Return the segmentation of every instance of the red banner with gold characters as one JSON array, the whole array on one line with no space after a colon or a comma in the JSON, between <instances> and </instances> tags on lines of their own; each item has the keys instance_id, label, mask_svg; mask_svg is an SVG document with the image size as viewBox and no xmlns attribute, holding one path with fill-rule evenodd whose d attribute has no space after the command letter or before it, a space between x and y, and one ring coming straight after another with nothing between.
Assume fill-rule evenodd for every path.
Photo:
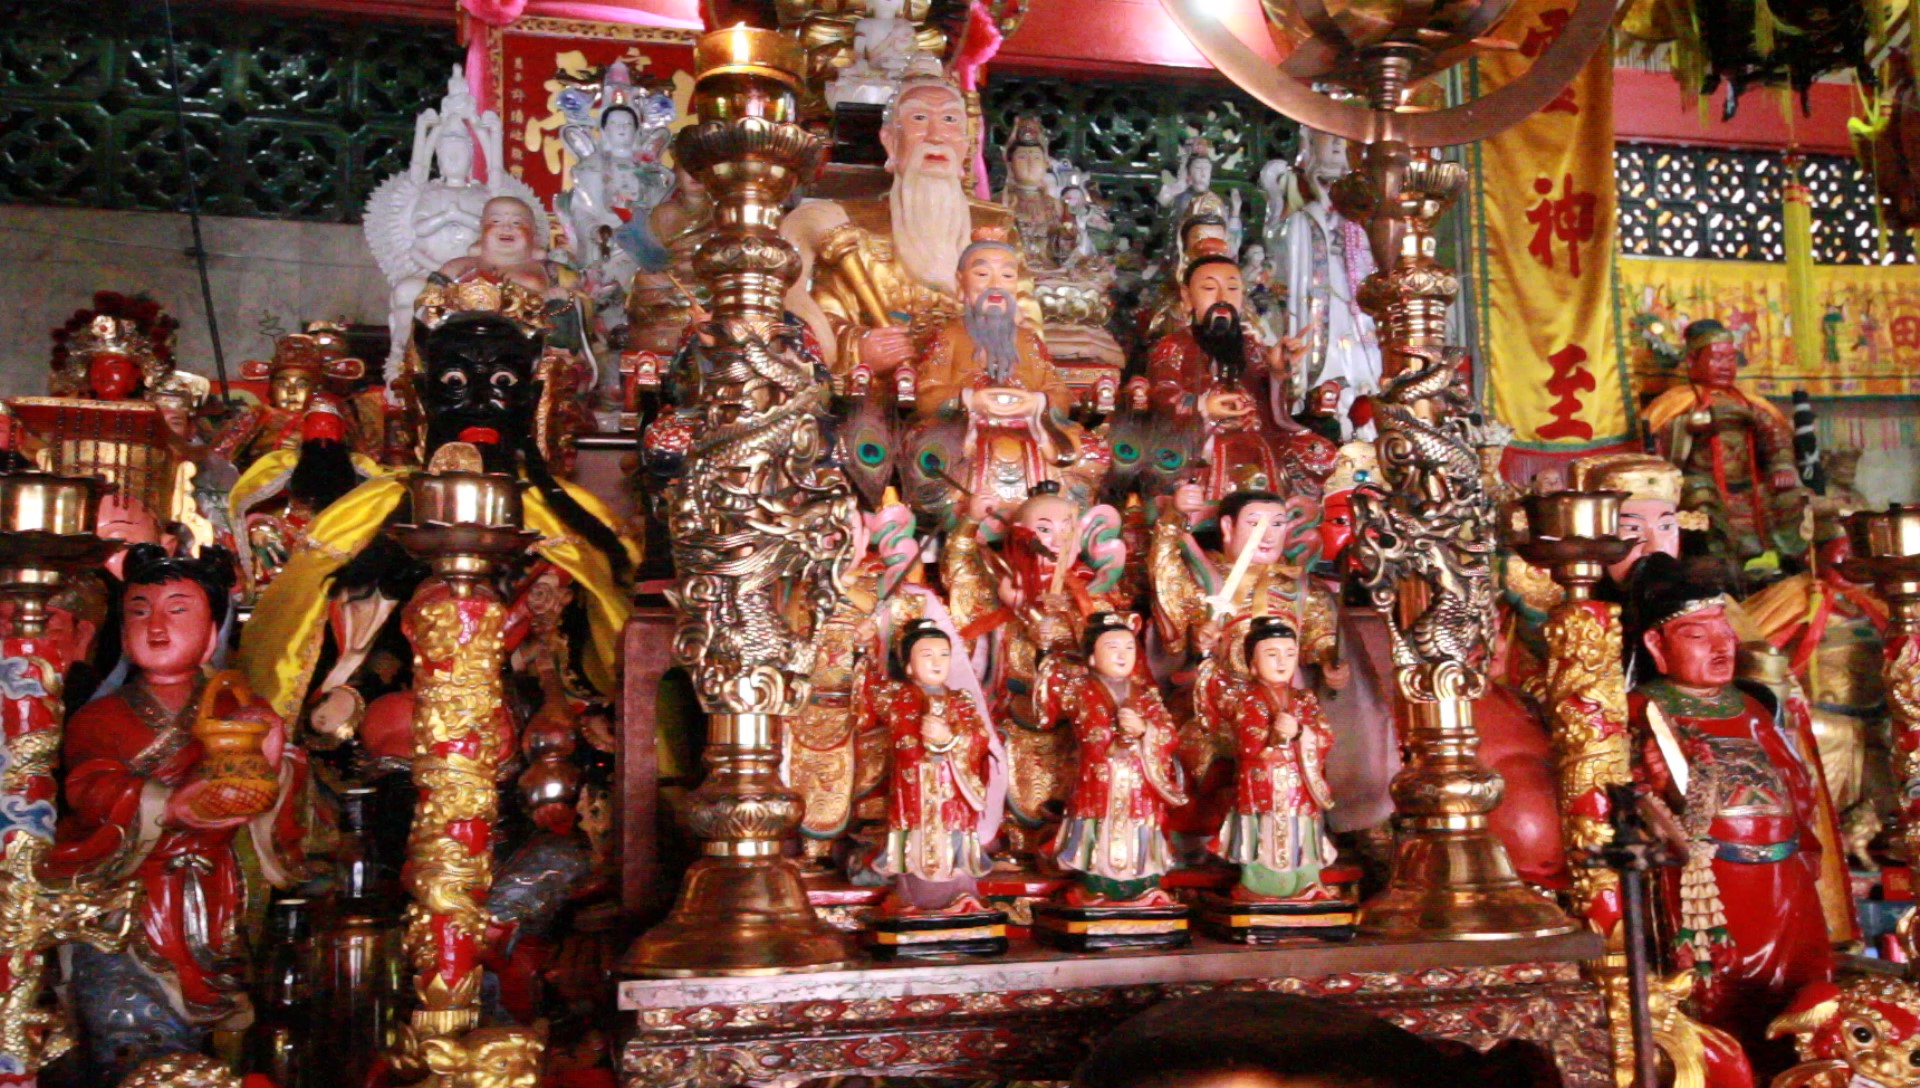
<instances>
[{"instance_id":1,"label":"red banner with gold characters","mask_svg":"<svg viewBox=\"0 0 1920 1088\"><path fill-rule=\"evenodd\" d=\"M1472 148L1467 161L1474 180L1469 251L1477 285L1478 347L1495 413L1516 430L1514 446L1527 450L1570 453L1619 443L1630 435L1627 382L1612 297L1616 220L1611 49L1604 47L1567 88L1534 117ZM1500 31L1517 49L1483 55L1475 67L1473 94L1483 96L1514 79L1539 57L1566 23L1574 0L1520 0Z\"/></svg>"},{"instance_id":2,"label":"red banner with gold characters","mask_svg":"<svg viewBox=\"0 0 1920 1088\"><path fill-rule=\"evenodd\" d=\"M568 147L564 131L569 125L598 124L593 114L607 69L616 61L625 63L632 83L639 92L670 98L675 111L674 129L686 124L693 81L693 31L530 16L503 27L485 27L505 137L507 166L547 202L567 187L567 175L578 156Z\"/></svg>"}]
</instances>

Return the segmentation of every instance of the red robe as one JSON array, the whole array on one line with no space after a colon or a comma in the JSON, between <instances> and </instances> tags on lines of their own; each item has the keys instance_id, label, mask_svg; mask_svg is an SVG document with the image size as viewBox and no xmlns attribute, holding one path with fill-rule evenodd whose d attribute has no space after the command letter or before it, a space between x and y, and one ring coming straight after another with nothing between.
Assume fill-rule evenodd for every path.
<instances>
[{"instance_id":1,"label":"red robe","mask_svg":"<svg viewBox=\"0 0 1920 1088\"><path fill-rule=\"evenodd\" d=\"M305 752L288 743L279 768L281 787L276 807L238 828L203 830L168 826L165 809L174 789L188 782L205 751L190 732L197 696L176 715L169 715L136 682L82 706L68 723L63 748L65 811L47 868L58 876L86 875L139 882L144 894L133 952L145 967L174 981L186 1006L178 1011L197 1023L214 1022L243 1007L245 971L236 969L247 952L237 925L246 913L249 891L235 840L244 831L250 835L263 872L275 884L292 882L303 832L295 799L302 796L306 772Z\"/></svg>"},{"instance_id":2,"label":"red robe","mask_svg":"<svg viewBox=\"0 0 1920 1088\"><path fill-rule=\"evenodd\" d=\"M1250 332L1246 334L1246 363L1240 375L1224 375L1216 382L1212 362L1189 327L1180 327L1157 342L1150 353L1147 371L1150 404L1157 415L1180 422L1199 424L1198 399L1219 384L1245 394L1255 405L1254 417L1240 425L1229 424L1211 431L1206 457L1212 468L1207 490L1213 501L1253 483L1247 477L1256 472L1267 477L1264 489L1288 494L1294 483L1311 479L1315 487L1332 472L1338 445L1295 424L1286 414L1287 405L1276 403L1280 392L1265 361L1266 350Z\"/></svg>"},{"instance_id":3,"label":"red robe","mask_svg":"<svg viewBox=\"0 0 1920 1088\"><path fill-rule=\"evenodd\" d=\"M1752 1050L1764 1050L1768 1024L1805 984L1830 979L1834 965L1817 884L1820 848L1814 829L1819 812L1815 781L1757 699L1733 688L1741 709L1725 716L1680 713L1670 708L1690 705L1663 681L1640 685L1630 696L1630 713L1640 748L1634 772L1641 785L1663 798L1685 825L1701 819L1706 813L1689 814L1648 722L1648 703L1660 697L1689 770L1694 803L1711 806L1712 817L1695 849L1714 849L1711 872L1724 911L1727 946L1714 949L1711 974L1696 992L1704 1022L1731 1032ZM1680 871L1668 870L1665 882L1669 910L1677 931L1681 924ZM1703 778L1711 767L1721 780L1715 796L1705 795Z\"/></svg>"},{"instance_id":4,"label":"red robe","mask_svg":"<svg viewBox=\"0 0 1920 1088\"><path fill-rule=\"evenodd\" d=\"M1070 721L1077 750L1075 775L1055 849L1062 867L1085 870L1113 880L1130 881L1165 872L1172 864L1165 834L1169 810L1187 801L1176 756L1177 735L1171 715L1150 682L1133 678L1123 698L1145 720L1146 733L1136 739L1123 736L1119 729L1119 706L1107 684L1085 667L1048 666L1038 696L1042 722Z\"/></svg>"}]
</instances>

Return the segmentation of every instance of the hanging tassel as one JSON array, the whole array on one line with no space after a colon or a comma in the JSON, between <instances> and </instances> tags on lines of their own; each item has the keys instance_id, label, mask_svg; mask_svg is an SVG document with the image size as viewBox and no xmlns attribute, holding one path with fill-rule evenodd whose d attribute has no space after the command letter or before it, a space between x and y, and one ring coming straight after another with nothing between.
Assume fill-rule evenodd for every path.
<instances>
[{"instance_id":1,"label":"hanging tassel","mask_svg":"<svg viewBox=\"0 0 1920 1088\"><path fill-rule=\"evenodd\" d=\"M1806 373L1820 370L1820 311L1816 290L1812 237L1811 196L1800 176L1801 159L1797 152L1790 151L1786 158L1787 177L1783 186L1784 203L1783 214L1785 260L1787 271L1787 300L1793 350L1797 365Z\"/></svg>"}]
</instances>

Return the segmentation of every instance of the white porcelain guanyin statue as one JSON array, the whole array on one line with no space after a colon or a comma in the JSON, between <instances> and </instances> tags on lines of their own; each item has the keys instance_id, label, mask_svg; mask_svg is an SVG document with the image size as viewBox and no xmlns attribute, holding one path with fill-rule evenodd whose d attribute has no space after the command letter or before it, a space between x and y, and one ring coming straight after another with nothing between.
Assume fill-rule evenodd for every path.
<instances>
[{"instance_id":1,"label":"white porcelain guanyin statue","mask_svg":"<svg viewBox=\"0 0 1920 1088\"><path fill-rule=\"evenodd\" d=\"M1343 439L1355 437L1348 413L1355 399L1377 392L1381 376L1381 353L1373 319L1357 304L1358 287L1375 267L1365 230L1334 209L1330 187L1350 170L1345 140L1303 128L1298 164L1290 179L1270 164L1262 172L1262 188L1295 193L1294 205L1279 219L1278 230L1268 229L1268 254L1282 273L1286 289L1287 335L1303 339L1307 345L1306 359L1296 362L1296 413L1306 392L1330 381L1344 382L1338 409ZM1270 202L1267 217L1271 224L1280 210Z\"/></svg>"},{"instance_id":2,"label":"white porcelain guanyin statue","mask_svg":"<svg viewBox=\"0 0 1920 1088\"><path fill-rule=\"evenodd\" d=\"M537 209L541 204L534 191L504 168L502 127L498 113L478 110L461 65L455 65L439 107L426 109L418 116L409 169L382 182L369 198L363 227L368 244L392 289L389 314L391 342L387 366L388 380L395 378L411 334L415 301L430 275L449 262L467 256L480 238L487 202L495 196L512 196Z\"/></svg>"},{"instance_id":3,"label":"white porcelain guanyin statue","mask_svg":"<svg viewBox=\"0 0 1920 1088\"><path fill-rule=\"evenodd\" d=\"M624 287L637 269L660 267L669 257L648 226L651 211L672 193L675 183L673 172L663 161L670 139L674 113L671 99L633 85L627 65L615 61L603 77L595 128L568 124L561 135L578 159L571 172L571 186L553 202L566 230L574 265L590 275L595 270Z\"/></svg>"},{"instance_id":4,"label":"white porcelain guanyin statue","mask_svg":"<svg viewBox=\"0 0 1920 1088\"><path fill-rule=\"evenodd\" d=\"M869 15L856 21L851 61L825 86L824 95L830 107L845 103L884 105L890 102L918 48L916 42L918 28L902 15L906 0L868 0Z\"/></svg>"}]
</instances>

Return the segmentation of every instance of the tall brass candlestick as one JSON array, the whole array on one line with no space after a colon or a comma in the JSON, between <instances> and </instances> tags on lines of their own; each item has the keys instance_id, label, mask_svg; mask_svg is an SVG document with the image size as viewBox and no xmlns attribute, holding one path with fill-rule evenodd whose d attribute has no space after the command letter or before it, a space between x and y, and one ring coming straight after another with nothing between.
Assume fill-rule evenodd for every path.
<instances>
[{"instance_id":1,"label":"tall brass candlestick","mask_svg":"<svg viewBox=\"0 0 1920 1088\"><path fill-rule=\"evenodd\" d=\"M1920 507L1896 504L1882 512L1862 511L1844 519L1853 557L1842 566L1847 578L1874 584L1889 605L1890 619L1883 644L1882 675L1899 786L1893 851L1910 865L1920 865ZM1912 912L1901 921L1901 935L1911 962L1920 962L1920 942L1914 941Z\"/></svg>"},{"instance_id":2,"label":"tall brass candlestick","mask_svg":"<svg viewBox=\"0 0 1920 1088\"><path fill-rule=\"evenodd\" d=\"M72 1045L73 1037L59 1012L40 1004L46 954L60 944L83 941L110 952L121 948L132 921L131 903L138 886L130 880L117 889L101 887L52 888L42 884L36 870L53 842L57 785L53 774L60 750L65 710L62 683L68 664L62 644L47 637L48 603L70 574L101 564L116 546L92 533L102 481L34 472L0 473L0 599L11 606L11 629L0 641L0 661L8 664L9 690L0 703L0 744L4 744L5 774L0 783L9 817L0 820L0 871L0 1086L32 1086L38 1070Z\"/></svg>"},{"instance_id":3,"label":"tall brass candlestick","mask_svg":"<svg viewBox=\"0 0 1920 1088\"><path fill-rule=\"evenodd\" d=\"M820 361L803 329L785 321L783 298L800 273L798 253L778 234L782 200L823 160L822 142L794 122L804 56L794 38L742 27L708 33L697 45L696 122L677 136L676 157L714 194L715 230L694 258L696 270L713 288L713 320L698 330L695 402L704 413L683 473L667 493L677 582L670 596L679 614L674 653L691 674L709 725L705 782L688 797L683 814L704 845L668 918L636 942L621 962L624 973L653 976L774 973L835 967L850 956L842 936L813 914L797 865L786 856L801 819L801 799L779 779L780 729L807 699L813 654L812 627L837 606L839 573L850 558L851 492L839 470L823 463L827 448L816 421L828 402Z\"/></svg>"},{"instance_id":4,"label":"tall brass candlestick","mask_svg":"<svg viewBox=\"0 0 1920 1088\"><path fill-rule=\"evenodd\" d=\"M418 794L408 844L408 887L413 899L406 912L405 946L418 1002L395 1059L403 1070L444 1072L459 1065L482 1041L499 1048L497 1036L472 1037L479 1020L486 933L491 921L485 902L492 885L492 839L497 813L498 737L494 728L502 706L506 611L491 575L522 554L538 535L522 530L519 484L509 477L475 472L480 456L470 447L454 442L438 451L431 469L411 480L412 522L391 529L400 544L434 569L406 607L405 626L415 654L412 776ZM509 1043L537 1060L541 1042L529 1032Z\"/></svg>"}]
</instances>

